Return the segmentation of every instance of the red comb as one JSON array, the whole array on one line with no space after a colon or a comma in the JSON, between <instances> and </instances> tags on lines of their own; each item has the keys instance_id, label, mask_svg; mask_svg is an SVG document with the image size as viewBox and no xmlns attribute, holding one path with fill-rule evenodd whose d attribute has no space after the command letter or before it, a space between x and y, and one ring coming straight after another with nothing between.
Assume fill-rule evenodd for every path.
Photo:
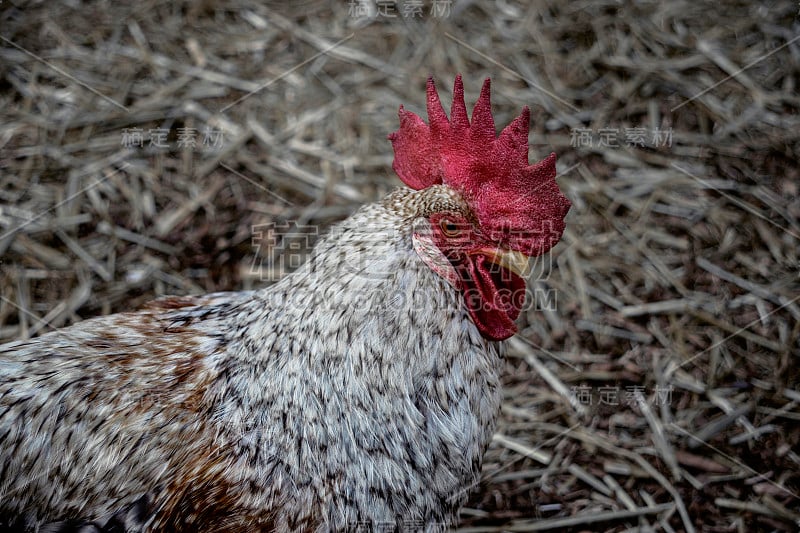
<instances>
[{"instance_id":1,"label":"red comb","mask_svg":"<svg viewBox=\"0 0 800 533\"><path fill-rule=\"evenodd\" d=\"M422 189L435 184L445 184L462 192L478 218L481 231L490 238L532 256L544 253L559 241L564 230L564 219L571 204L556 185L555 153L533 165L528 165L528 138L530 113L527 107L497 137L490 105L490 78L485 80L479 97L473 109L471 123L467 116L462 79L459 74L455 80L450 118L446 116L432 78L427 81L427 112L430 125L401 105L399 111L400 129L389 135L395 154L393 168L403 182L413 189Z\"/></svg>"}]
</instances>

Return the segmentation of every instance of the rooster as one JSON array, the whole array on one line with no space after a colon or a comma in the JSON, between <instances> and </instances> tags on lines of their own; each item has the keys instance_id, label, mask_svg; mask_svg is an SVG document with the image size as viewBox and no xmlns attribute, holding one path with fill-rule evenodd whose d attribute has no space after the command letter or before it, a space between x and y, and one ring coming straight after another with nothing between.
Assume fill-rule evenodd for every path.
<instances>
[{"instance_id":1,"label":"rooster","mask_svg":"<svg viewBox=\"0 0 800 533\"><path fill-rule=\"evenodd\" d=\"M406 185L336 225L316 246L305 265L264 290L160 298L138 310L91 319L32 339L0 345L0 528L23 531L253 532L257 531L442 530L453 524L480 472L482 457L493 432L501 398L499 375L503 340L516 333L515 321L524 304L527 259L545 253L560 240L570 203L555 183L555 153L535 165L528 165L528 107L497 136L490 107L490 82L486 79L469 121L461 77L456 78L449 120L431 78L427 85L428 123L400 106L400 129L389 136L395 152L394 170Z\"/></svg>"}]
</instances>

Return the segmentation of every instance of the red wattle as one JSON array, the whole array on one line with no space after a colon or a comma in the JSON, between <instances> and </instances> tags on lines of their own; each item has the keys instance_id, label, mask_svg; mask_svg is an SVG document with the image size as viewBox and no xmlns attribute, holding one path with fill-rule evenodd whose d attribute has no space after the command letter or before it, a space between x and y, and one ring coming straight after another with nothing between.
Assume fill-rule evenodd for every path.
<instances>
[{"instance_id":1,"label":"red wattle","mask_svg":"<svg viewBox=\"0 0 800 533\"><path fill-rule=\"evenodd\" d=\"M465 272L462 271L463 295L469 314L483 336L495 341L504 340L517 332L515 321L519 315L525 299L525 280L516 274L491 262L487 256L480 254L468 255L464 262Z\"/></svg>"}]
</instances>

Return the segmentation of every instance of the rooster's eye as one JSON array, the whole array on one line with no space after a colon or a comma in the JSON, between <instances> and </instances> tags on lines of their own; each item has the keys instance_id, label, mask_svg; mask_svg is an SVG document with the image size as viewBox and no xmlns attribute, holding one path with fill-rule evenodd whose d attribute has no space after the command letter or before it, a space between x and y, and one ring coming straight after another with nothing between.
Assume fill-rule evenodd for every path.
<instances>
[{"instance_id":1,"label":"rooster's eye","mask_svg":"<svg viewBox=\"0 0 800 533\"><path fill-rule=\"evenodd\" d=\"M459 226L455 223L447 219L442 219L440 223L441 228L444 234L449 237L453 237L458 235L459 231Z\"/></svg>"}]
</instances>

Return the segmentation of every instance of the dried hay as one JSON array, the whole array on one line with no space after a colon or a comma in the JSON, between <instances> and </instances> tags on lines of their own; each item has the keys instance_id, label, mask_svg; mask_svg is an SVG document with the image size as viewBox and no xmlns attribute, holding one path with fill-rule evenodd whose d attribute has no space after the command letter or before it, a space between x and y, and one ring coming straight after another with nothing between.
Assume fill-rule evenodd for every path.
<instances>
[{"instance_id":1,"label":"dried hay","mask_svg":"<svg viewBox=\"0 0 800 533\"><path fill-rule=\"evenodd\" d=\"M800 27L796 2L536 2L445 1L249 3L229 2L0 2L0 287L0 341L31 336L95 315L131 309L156 296L254 287L283 273L261 264L264 251L253 245L277 222L292 222L298 236L330 224L396 186L386 134L396 128L399 103L420 112L425 76L433 73L445 95L456 72L464 73L468 102L474 101L483 76L492 76L496 122L503 125L524 105L532 105L532 158L558 151L561 185L574 203L565 237L552 256L556 267L536 280L538 297L511 346L506 373L506 400L482 481L463 516L462 531L756 531L794 531L800 523L800 281L799 277Z\"/></svg>"}]
</instances>

